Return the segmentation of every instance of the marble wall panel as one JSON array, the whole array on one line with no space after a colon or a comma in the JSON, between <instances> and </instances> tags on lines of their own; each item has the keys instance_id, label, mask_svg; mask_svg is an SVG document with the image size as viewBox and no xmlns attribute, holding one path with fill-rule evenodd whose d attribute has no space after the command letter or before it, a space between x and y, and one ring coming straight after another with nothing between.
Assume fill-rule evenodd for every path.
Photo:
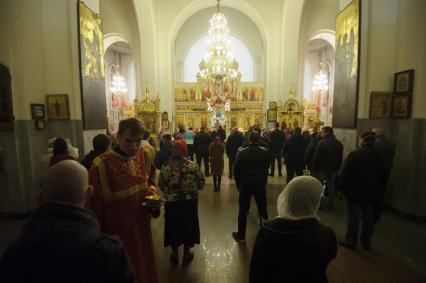
<instances>
[{"instance_id":1,"label":"marble wall panel","mask_svg":"<svg viewBox=\"0 0 426 283\"><path fill-rule=\"evenodd\" d=\"M79 148L80 158L84 156L83 145L83 134L82 123L80 120L60 121L46 121L46 128L42 130L37 130L33 120L20 120L15 122L15 132L0 132L0 146L3 150L5 167L4 172L0 172L0 213L26 213L36 206L36 197L39 187L41 178L46 168L42 164L41 159L42 155L46 153L48 139L55 136L69 137L74 147Z\"/></svg>"},{"instance_id":2,"label":"marble wall panel","mask_svg":"<svg viewBox=\"0 0 426 283\"><path fill-rule=\"evenodd\" d=\"M393 119L358 119L358 126L359 132L376 127L381 127L385 129L385 133L389 137L396 143L397 151L394 162L394 169L389 180L388 189L386 196L386 204L408 216L412 216L417 219L421 220L426 219L426 178L425 174L426 170L426 119L409 119L405 120Z\"/></svg>"}]
</instances>

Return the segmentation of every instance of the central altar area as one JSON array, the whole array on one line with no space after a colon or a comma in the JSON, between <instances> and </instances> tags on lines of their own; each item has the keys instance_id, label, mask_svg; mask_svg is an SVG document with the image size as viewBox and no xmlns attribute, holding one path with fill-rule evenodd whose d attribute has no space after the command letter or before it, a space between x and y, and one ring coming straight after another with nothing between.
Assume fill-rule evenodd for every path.
<instances>
[{"instance_id":1,"label":"central altar area","mask_svg":"<svg viewBox=\"0 0 426 283\"><path fill-rule=\"evenodd\" d=\"M237 128L245 130L254 125L264 126L264 86L263 82L242 82L234 87L225 85L223 89L224 95L227 99L221 99L219 95L215 96L218 90L205 87L198 83L175 83L174 97L175 109L173 115L175 129L181 127L186 129L191 128L195 129L206 128L215 128L220 125L226 129Z\"/></svg>"}]
</instances>

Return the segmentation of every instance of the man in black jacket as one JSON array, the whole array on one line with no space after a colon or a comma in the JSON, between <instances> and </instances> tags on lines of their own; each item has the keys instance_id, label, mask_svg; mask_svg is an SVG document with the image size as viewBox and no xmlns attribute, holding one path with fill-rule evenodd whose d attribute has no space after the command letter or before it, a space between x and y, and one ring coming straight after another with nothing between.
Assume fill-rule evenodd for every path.
<instances>
[{"instance_id":1,"label":"man in black jacket","mask_svg":"<svg viewBox=\"0 0 426 283\"><path fill-rule=\"evenodd\" d=\"M226 132L220 124L216 132L216 135L220 137L221 142L224 143L224 142L226 138ZM212 139L213 141L213 138Z\"/></svg>"},{"instance_id":2,"label":"man in black jacket","mask_svg":"<svg viewBox=\"0 0 426 283\"><path fill-rule=\"evenodd\" d=\"M312 175L319 179L322 183L326 182L326 207L330 209L333 208L335 192L335 181L337 173L341 166L343 155L343 145L340 141L336 139L333 133L333 128L326 126L321 129L321 139L317 145L315 149L314 155L312 161Z\"/></svg>"},{"instance_id":3,"label":"man in black jacket","mask_svg":"<svg viewBox=\"0 0 426 283\"><path fill-rule=\"evenodd\" d=\"M244 138L243 137L243 133L239 132L237 128L233 128L231 135L228 138L226 144L226 152L229 162L229 178L233 179L233 166L237 152L240 146L242 146Z\"/></svg>"},{"instance_id":4,"label":"man in black jacket","mask_svg":"<svg viewBox=\"0 0 426 283\"><path fill-rule=\"evenodd\" d=\"M100 282L134 282L134 272L123 247L120 241L117 237L100 233L100 228L95 215L90 211L83 209L86 198L92 194L93 188L88 185L88 174L87 169L75 161L68 160L60 162L49 168L43 180L42 190L39 196L40 206L34 211L18 237L7 249L0 260L0 274L1 282L7 283L18 282L89 282L93 283Z\"/></svg>"},{"instance_id":5,"label":"man in black jacket","mask_svg":"<svg viewBox=\"0 0 426 283\"><path fill-rule=\"evenodd\" d=\"M301 134L301 128L296 127L294 131L294 135L288 140L284 143L283 154L286 166L287 176L287 183L289 183L296 173L297 176L303 176L304 163L305 147L305 142L303 137Z\"/></svg>"},{"instance_id":6,"label":"man in black jacket","mask_svg":"<svg viewBox=\"0 0 426 283\"><path fill-rule=\"evenodd\" d=\"M105 152L111 148L111 141L109 137L107 135L103 134L99 134L94 137L92 141L93 147L94 150L90 151L84 158L81 162L81 164L87 168L89 170L92 163L95 158L99 155Z\"/></svg>"},{"instance_id":7,"label":"man in black jacket","mask_svg":"<svg viewBox=\"0 0 426 283\"><path fill-rule=\"evenodd\" d=\"M393 168L393 160L395 156L396 146L394 142L385 136L383 128L374 128L373 131L376 135L374 146L380 153L382 157L383 161L382 168L379 175L379 181L377 193L374 203L373 211L374 217L375 223L380 219L382 212L384 201L387 183L388 179Z\"/></svg>"},{"instance_id":8,"label":"man in black jacket","mask_svg":"<svg viewBox=\"0 0 426 283\"><path fill-rule=\"evenodd\" d=\"M312 171L312 161L315 150L318 143L321 138L319 134L318 134L315 129L315 134L311 134L310 138L310 142L305 152L305 156L304 159L306 168L310 171Z\"/></svg>"},{"instance_id":9,"label":"man in black jacket","mask_svg":"<svg viewBox=\"0 0 426 283\"><path fill-rule=\"evenodd\" d=\"M283 146L285 140L283 131L279 129L279 123L275 121L274 127L275 125L275 129L270 133L269 138L270 139L272 159L271 164L271 169L270 176L274 176L275 168L275 160L277 160L278 166L278 170L279 176L282 176L282 165L281 161Z\"/></svg>"},{"instance_id":10,"label":"man in black jacket","mask_svg":"<svg viewBox=\"0 0 426 283\"><path fill-rule=\"evenodd\" d=\"M238 232L233 232L232 235L235 240L239 242L245 242L245 236L247 220L247 214L249 210L251 197L254 196L261 221L268 218L267 214L266 191L266 187L268 176L268 171L270 164L270 154L267 148L259 146L260 138L260 132L256 131L252 131L248 139L249 145L245 148L241 148L237 154L234 164L234 176L237 188L239 193Z\"/></svg>"},{"instance_id":11,"label":"man in black jacket","mask_svg":"<svg viewBox=\"0 0 426 283\"><path fill-rule=\"evenodd\" d=\"M339 180L339 185L345 196L347 201L347 222L346 239L340 244L351 249L355 249L357 244L358 236L358 229L360 217L360 213L362 213L362 230L360 240L365 249L370 249L370 242L373 232L374 227L373 208L373 204L375 193L378 189L379 174L382 166L382 158L379 151L374 148L375 133L370 131L362 134L359 140L360 148L349 153L343 166Z\"/></svg>"},{"instance_id":12,"label":"man in black jacket","mask_svg":"<svg viewBox=\"0 0 426 283\"><path fill-rule=\"evenodd\" d=\"M193 142L195 154L196 154L196 160L199 167L201 168L201 161L204 160L205 171L204 172L205 176L208 177L209 175L209 147L212 140L208 133L205 132L205 128L203 127L202 127L199 133L194 136L194 142Z\"/></svg>"}]
</instances>

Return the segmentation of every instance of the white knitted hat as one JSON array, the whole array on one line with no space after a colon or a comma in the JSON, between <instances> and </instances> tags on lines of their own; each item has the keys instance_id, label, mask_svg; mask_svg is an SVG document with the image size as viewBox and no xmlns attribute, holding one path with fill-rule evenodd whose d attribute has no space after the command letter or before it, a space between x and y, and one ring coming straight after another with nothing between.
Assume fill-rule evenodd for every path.
<instances>
[{"instance_id":1,"label":"white knitted hat","mask_svg":"<svg viewBox=\"0 0 426 283\"><path fill-rule=\"evenodd\" d=\"M323 192L323 188L321 184L317 179L310 176L298 176L300 177L293 178L286 186L280 194L277 201L278 217L296 220L310 218L318 218L317 214L321 198Z\"/></svg>"}]
</instances>

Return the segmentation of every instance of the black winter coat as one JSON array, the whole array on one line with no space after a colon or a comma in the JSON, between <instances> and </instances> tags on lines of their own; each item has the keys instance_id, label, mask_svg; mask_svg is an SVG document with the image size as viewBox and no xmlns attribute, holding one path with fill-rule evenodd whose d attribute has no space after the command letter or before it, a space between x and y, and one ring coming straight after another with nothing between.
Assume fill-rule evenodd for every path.
<instances>
[{"instance_id":1,"label":"black winter coat","mask_svg":"<svg viewBox=\"0 0 426 283\"><path fill-rule=\"evenodd\" d=\"M306 166L308 170L312 170L312 161L315 150L317 145L319 141L317 137L314 136L314 137L311 136L309 145L308 146L305 152L305 158L304 156L305 166Z\"/></svg>"},{"instance_id":2,"label":"black winter coat","mask_svg":"<svg viewBox=\"0 0 426 283\"><path fill-rule=\"evenodd\" d=\"M359 149L353 151L349 153L345 161L339 178L338 179L338 187L342 190L349 201L361 203L372 203L378 195L378 180L382 164L382 158L379 151L372 146L364 146Z\"/></svg>"},{"instance_id":3,"label":"black winter coat","mask_svg":"<svg viewBox=\"0 0 426 283\"><path fill-rule=\"evenodd\" d=\"M268 176L268 171L271 161L271 155L268 149L255 144L249 144L249 146L244 148L240 148L235 159L234 164L233 171L236 184L239 191L257 191L266 189L266 187Z\"/></svg>"},{"instance_id":4,"label":"black winter coat","mask_svg":"<svg viewBox=\"0 0 426 283\"><path fill-rule=\"evenodd\" d=\"M208 154L210 144L212 140L210 136L205 132L201 132L197 134L194 137L193 146L194 144L194 151L197 153L202 153L207 152Z\"/></svg>"},{"instance_id":5,"label":"black winter coat","mask_svg":"<svg viewBox=\"0 0 426 283\"><path fill-rule=\"evenodd\" d=\"M341 166L343 155L343 144L333 136L326 136L318 142L314 154L312 162L312 170L316 171L327 172L334 172L339 170Z\"/></svg>"},{"instance_id":6,"label":"black winter coat","mask_svg":"<svg viewBox=\"0 0 426 283\"><path fill-rule=\"evenodd\" d=\"M219 128L218 130L217 128L216 136L219 136L221 140L221 141L223 144L226 138L226 133L224 129L223 128Z\"/></svg>"},{"instance_id":7,"label":"black winter coat","mask_svg":"<svg viewBox=\"0 0 426 283\"><path fill-rule=\"evenodd\" d=\"M229 159L235 159L238 150L242 145L244 140L243 135L242 133L238 132L236 133L232 133L228 138L226 144L226 153Z\"/></svg>"},{"instance_id":8,"label":"black winter coat","mask_svg":"<svg viewBox=\"0 0 426 283\"><path fill-rule=\"evenodd\" d=\"M302 135L293 135L291 138L284 143L283 151L283 155L285 162L286 166L292 168L304 168L305 146L305 142Z\"/></svg>"},{"instance_id":9,"label":"black winter coat","mask_svg":"<svg viewBox=\"0 0 426 283\"><path fill-rule=\"evenodd\" d=\"M326 268L332 259L336 257L337 251L337 243L334 231L330 228L319 223L317 219L291 220L287 220L280 218L276 218L275 220L265 223L258 233L254 246L251 260L250 271L250 283L262 283L266 282L270 283L287 282L328 282L326 275Z\"/></svg>"},{"instance_id":10,"label":"black winter coat","mask_svg":"<svg viewBox=\"0 0 426 283\"><path fill-rule=\"evenodd\" d=\"M101 154L105 152L103 151L95 151L93 150L88 153L81 162L81 164L87 168L89 170L94 159Z\"/></svg>"},{"instance_id":11,"label":"black winter coat","mask_svg":"<svg viewBox=\"0 0 426 283\"><path fill-rule=\"evenodd\" d=\"M281 155L285 139L284 134L284 132L278 129L275 129L270 133L269 138L271 142L271 144L270 148L273 153Z\"/></svg>"},{"instance_id":12,"label":"black winter coat","mask_svg":"<svg viewBox=\"0 0 426 283\"><path fill-rule=\"evenodd\" d=\"M170 143L164 143L160 146L160 150L156 153L154 163L157 169L161 170L162 166L169 160L172 150L173 145Z\"/></svg>"},{"instance_id":13,"label":"black winter coat","mask_svg":"<svg viewBox=\"0 0 426 283\"><path fill-rule=\"evenodd\" d=\"M387 171L393 169L393 161L395 154L396 150L396 146L394 142L389 139L385 136L381 135L377 137L376 138L374 146L378 151L379 151L382 156L383 160L382 169Z\"/></svg>"},{"instance_id":14,"label":"black winter coat","mask_svg":"<svg viewBox=\"0 0 426 283\"><path fill-rule=\"evenodd\" d=\"M28 222L24 226L17 240L10 244L0 260L0 279L1 283L29 282L60 283L83 282L91 283L118 282L135 282L133 269L128 259L120 240L116 237L100 233L100 228L95 215L90 211L74 206L61 203L50 202L42 205L34 211Z\"/></svg>"}]
</instances>

